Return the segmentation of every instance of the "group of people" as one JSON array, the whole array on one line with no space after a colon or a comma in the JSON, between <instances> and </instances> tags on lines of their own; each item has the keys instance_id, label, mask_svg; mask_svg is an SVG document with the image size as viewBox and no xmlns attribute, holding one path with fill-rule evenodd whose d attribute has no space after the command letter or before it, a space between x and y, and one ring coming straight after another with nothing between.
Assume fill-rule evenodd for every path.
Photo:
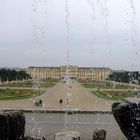
<instances>
[{"instance_id":1,"label":"group of people","mask_svg":"<svg viewBox=\"0 0 140 140\"><path fill-rule=\"evenodd\" d=\"M42 106L43 102L41 98L40 100L39 98L35 100L34 103L36 106Z\"/></svg>"},{"instance_id":2,"label":"group of people","mask_svg":"<svg viewBox=\"0 0 140 140\"><path fill-rule=\"evenodd\" d=\"M35 105L38 106L42 106L43 102L42 99L36 99L34 102ZM62 106L63 102L63 101L62 97L59 101L60 106ZM66 105L68 105L68 98L66 101Z\"/></svg>"}]
</instances>

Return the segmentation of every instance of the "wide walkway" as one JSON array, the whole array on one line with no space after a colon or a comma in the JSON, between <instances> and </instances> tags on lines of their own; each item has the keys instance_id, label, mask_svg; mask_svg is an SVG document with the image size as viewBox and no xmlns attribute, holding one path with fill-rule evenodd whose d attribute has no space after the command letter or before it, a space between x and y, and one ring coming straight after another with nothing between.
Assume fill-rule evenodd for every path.
<instances>
[{"instance_id":1,"label":"wide walkway","mask_svg":"<svg viewBox=\"0 0 140 140\"><path fill-rule=\"evenodd\" d=\"M57 109L55 110L59 109L63 110L64 109L75 109L89 111L110 111L111 109L112 101L108 101L103 99L101 99L93 95L92 94L88 89L86 89L80 85L77 81L73 81L72 86L70 89L69 94L69 96L65 96L68 92L66 83L62 83L60 82L55 86L53 88L49 88L42 96L39 97L43 100L43 106L41 107L36 107L33 103L33 99L17 100L0 101L0 108L26 109L52 109L50 110ZM62 97L63 101L62 105L59 104L60 97L61 99ZM65 99L68 98L68 100Z\"/></svg>"}]
</instances>

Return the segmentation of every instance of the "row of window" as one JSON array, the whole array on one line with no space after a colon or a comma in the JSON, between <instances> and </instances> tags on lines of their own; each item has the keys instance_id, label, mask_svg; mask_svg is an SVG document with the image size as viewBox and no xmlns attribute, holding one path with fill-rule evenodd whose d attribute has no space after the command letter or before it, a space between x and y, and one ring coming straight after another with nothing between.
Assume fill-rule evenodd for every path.
<instances>
[{"instance_id":1,"label":"row of window","mask_svg":"<svg viewBox=\"0 0 140 140\"><path fill-rule=\"evenodd\" d=\"M80 73L68 73L71 75L107 75L109 73L89 73L84 72ZM32 74L39 74L37 75L41 74L45 75L54 74L58 74L62 75L66 73L67 72L62 73L58 72L43 72L45 73L39 72L35 72L37 73L32 72L30 73L30 72L28 73L34 75Z\"/></svg>"}]
</instances>

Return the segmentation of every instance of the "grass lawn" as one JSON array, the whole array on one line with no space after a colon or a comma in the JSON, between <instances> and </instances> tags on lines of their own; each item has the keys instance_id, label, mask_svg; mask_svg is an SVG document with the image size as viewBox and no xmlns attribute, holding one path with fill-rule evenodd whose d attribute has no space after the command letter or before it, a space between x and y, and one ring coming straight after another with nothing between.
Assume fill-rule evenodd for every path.
<instances>
[{"instance_id":1,"label":"grass lawn","mask_svg":"<svg viewBox=\"0 0 140 140\"><path fill-rule=\"evenodd\" d=\"M86 83L81 83L82 86L86 88L94 88L109 89L115 89L113 88L118 89L133 89L136 87L128 84L118 83L114 85L113 83L109 82L90 82L92 83L88 82L90 83L84 82Z\"/></svg>"},{"instance_id":2,"label":"grass lawn","mask_svg":"<svg viewBox=\"0 0 140 140\"><path fill-rule=\"evenodd\" d=\"M110 92L108 91L106 92L92 92L93 94L100 98L102 98L108 100L119 100L123 99L127 97L133 97L134 95L135 94L129 91L125 92L111 91Z\"/></svg>"},{"instance_id":3,"label":"grass lawn","mask_svg":"<svg viewBox=\"0 0 140 140\"><path fill-rule=\"evenodd\" d=\"M108 88L106 89L113 88L113 84L111 83L82 83L80 84L86 88L106 88L104 89Z\"/></svg>"},{"instance_id":4,"label":"grass lawn","mask_svg":"<svg viewBox=\"0 0 140 140\"><path fill-rule=\"evenodd\" d=\"M0 100L9 100L24 99L31 98L39 96L43 94L45 92L43 91L28 90L22 89L17 90L13 89L15 90L11 89L7 89L9 88L5 89L0 89Z\"/></svg>"},{"instance_id":5,"label":"grass lawn","mask_svg":"<svg viewBox=\"0 0 140 140\"><path fill-rule=\"evenodd\" d=\"M0 87L34 87L34 85L38 84L36 85L42 88L47 88L52 87L56 85L57 81L48 81L37 83L34 84L34 82L30 80L28 81L19 81L15 82L17 81L9 83L4 83L0 85Z\"/></svg>"},{"instance_id":6,"label":"grass lawn","mask_svg":"<svg viewBox=\"0 0 140 140\"><path fill-rule=\"evenodd\" d=\"M17 81L14 82L1 84L0 86L3 87L32 87L33 86L32 81L18 81L16 82Z\"/></svg>"}]
</instances>

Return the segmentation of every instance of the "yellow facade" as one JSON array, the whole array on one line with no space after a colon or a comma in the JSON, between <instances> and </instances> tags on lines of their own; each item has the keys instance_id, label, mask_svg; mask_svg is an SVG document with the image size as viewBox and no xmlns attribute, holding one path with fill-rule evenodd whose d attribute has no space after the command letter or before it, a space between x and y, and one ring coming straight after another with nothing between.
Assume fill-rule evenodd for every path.
<instances>
[{"instance_id":1,"label":"yellow facade","mask_svg":"<svg viewBox=\"0 0 140 140\"><path fill-rule=\"evenodd\" d=\"M68 67L68 71L66 66L62 66L60 67L30 67L27 69L27 73L33 78L44 79L42 80L49 79L62 79L67 75L72 79L90 80L96 80L101 81L106 80L111 73L112 72L110 68L100 68L88 67L84 67L70 66Z\"/></svg>"}]
</instances>

